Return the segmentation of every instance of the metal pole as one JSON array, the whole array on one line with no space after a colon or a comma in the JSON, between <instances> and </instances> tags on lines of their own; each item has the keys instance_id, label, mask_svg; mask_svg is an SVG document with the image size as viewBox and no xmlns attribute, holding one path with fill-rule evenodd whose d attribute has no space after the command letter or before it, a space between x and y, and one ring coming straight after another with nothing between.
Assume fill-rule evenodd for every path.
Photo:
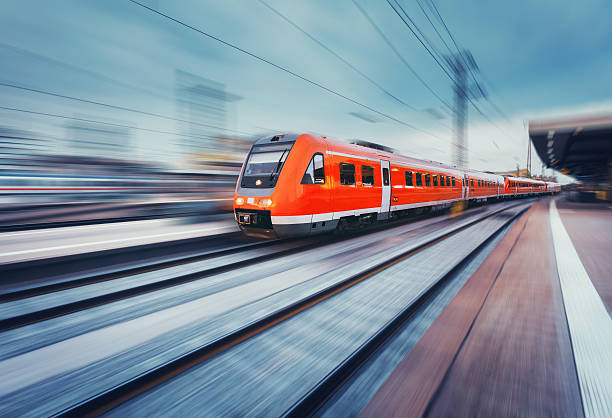
<instances>
[{"instance_id":1,"label":"metal pole","mask_svg":"<svg viewBox=\"0 0 612 418\"><path fill-rule=\"evenodd\" d=\"M467 165L467 159L466 150L467 150L465 129L466 131L467 109L467 74L465 66L459 56L455 55L452 59L453 65L452 65L455 75L455 84L454 88L455 94L455 137L454 152L455 150L454 161L455 165L459 168L465 168Z\"/></svg>"}]
</instances>

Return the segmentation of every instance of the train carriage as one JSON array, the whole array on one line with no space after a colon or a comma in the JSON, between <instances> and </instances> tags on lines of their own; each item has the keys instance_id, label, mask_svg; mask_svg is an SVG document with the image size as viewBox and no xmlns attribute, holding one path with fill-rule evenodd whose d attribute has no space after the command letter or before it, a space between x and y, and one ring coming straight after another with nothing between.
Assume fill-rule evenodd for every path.
<instances>
[{"instance_id":1,"label":"train carriage","mask_svg":"<svg viewBox=\"0 0 612 418\"><path fill-rule=\"evenodd\" d=\"M508 178L472 170L465 171L440 163L411 158L387 151L380 146L366 146L330 140L325 137L306 134L284 134L260 139L255 142L244 163L237 183L234 202L235 218L241 228L246 234L269 237L290 237L327 232L364 223L371 223L402 215L410 210L427 207L444 207L458 201L482 201L503 196L542 193L543 182L535 183L529 179Z\"/></svg>"}]
</instances>

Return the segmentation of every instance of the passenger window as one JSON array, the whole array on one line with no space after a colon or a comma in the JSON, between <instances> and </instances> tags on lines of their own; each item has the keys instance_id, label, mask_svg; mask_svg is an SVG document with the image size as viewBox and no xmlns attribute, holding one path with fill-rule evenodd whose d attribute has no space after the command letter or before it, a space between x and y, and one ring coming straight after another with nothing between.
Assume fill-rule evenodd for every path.
<instances>
[{"instance_id":1,"label":"passenger window","mask_svg":"<svg viewBox=\"0 0 612 418\"><path fill-rule=\"evenodd\" d=\"M373 186L374 184L374 168L370 166L361 166L362 184L365 186Z\"/></svg>"},{"instance_id":2,"label":"passenger window","mask_svg":"<svg viewBox=\"0 0 612 418\"><path fill-rule=\"evenodd\" d=\"M425 186L430 187L431 185L431 177L429 173L428 173L426 174L425 175Z\"/></svg>"},{"instance_id":3,"label":"passenger window","mask_svg":"<svg viewBox=\"0 0 612 418\"><path fill-rule=\"evenodd\" d=\"M405 171L405 178L406 186L413 186L413 173L410 171Z\"/></svg>"},{"instance_id":4,"label":"passenger window","mask_svg":"<svg viewBox=\"0 0 612 418\"><path fill-rule=\"evenodd\" d=\"M441 175L439 176L440 180L440 187L444 187L445 185L445 176Z\"/></svg>"},{"instance_id":5,"label":"passenger window","mask_svg":"<svg viewBox=\"0 0 612 418\"><path fill-rule=\"evenodd\" d=\"M347 163L340 163L340 181L341 185L355 185L355 165Z\"/></svg>"},{"instance_id":6,"label":"passenger window","mask_svg":"<svg viewBox=\"0 0 612 418\"><path fill-rule=\"evenodd\" d=\"M473 179L470 179L470 183L472 188L474 188L474 183Z\"/></svg>"},{"instance_id":7,"label":"passenger window","mask_svg":"<svg viewBox=\"0 0 612 418\"><path fill-rule=\"evenodd\" d=\"M325 184L324 162L322 154L315 154L311 160L304 174L302 179L301 184Z\"/></svg>"},{"instance_id":8,"label":"passenger window","mask_svg":"<svg viewBox=\"0 0 612 418\"><path fill-rule=\"evenodd\" d=\"M389 169L385 167L384 169L383 167L383 183L386 187L387 186L390 184L389 177Z\"/></svg>"},{"instance_id":9,"label":"passenger window","mask_svg":"<svg viewBox=\"0 0 612 418\"><path fill-rule=\"evenodd\" d=\"M433 186L437 187L438 185L438 176L434 174L432 177L433 181Z\"/></svg>"},{"instance_id":10,"label":"passenger window","mask_svg":"<svg viewBox=\"0 0 612 418\"><path fill-rule=\"evenodd\" d=\"M415 173L416 186L422 186L422 174L418 172Z\"/></svg>"},{"instance_id":11,"label":"passenger window","mask_svg":"<svg viewBox=\"0 0 612 418\"><path fill-rule=\"evenodd\" d=\"M450 176L446 176L446 186L450 187L451 185L451 178Z\"/></svg>"},{"instance_id":12,"label":"passenger window","mask_svg":"<svg viewBox=\"0 0 612 418\"><path fill-rule=\"evenodd\" d=\"M314 165L314 183L317 184L325 184L324 158L322 154L315 154L314 159L313 157Z\"/></svg>"},{"instance_id":13,"label":"passenger window","mask_svg":"<svg viewBox=\"0 0 612 418\"><path fill-rule=\"evenodd\" d=\"M454 187L456 186L455 177L452 177L452 186Z\"/></svg>"}]
</instances>

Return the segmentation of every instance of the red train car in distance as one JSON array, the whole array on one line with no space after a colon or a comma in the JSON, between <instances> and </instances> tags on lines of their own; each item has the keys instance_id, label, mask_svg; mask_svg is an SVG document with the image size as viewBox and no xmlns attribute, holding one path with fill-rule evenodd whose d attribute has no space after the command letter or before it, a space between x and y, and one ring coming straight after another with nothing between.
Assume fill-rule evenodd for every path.
<instances>
[{"instance_id":1,"label":"red train car in distance","mask_svg":"<svg viewBox=\"0 0 612 418\"><path fill-rule=\"evenodd\" d=\"M533 195L541 195L547 193L546 182L539 180L532 179L519 177L505 177L505 192L506 196Z\"/></svg>"},{"instance_id":2,"label":"red train car in distance","mask_svg":"<svg viewBox=\"0 0 612 418\"><path fill-rule=\"evenodd\" d=\"M325 137L306 134L284 134L259 139L254 143L243 165L236 187L234 202L234 213L240 228L249 235L272 237L300 236L328 232L362 223L371 223L402 215L414 208L449 205L454 202L465 200L484 200L503 197L509 189L507 181L505 187L503 177L471 170L465 171L436 162L420 160L369 147L330 140Z\"/></svg>"}]
</instances>

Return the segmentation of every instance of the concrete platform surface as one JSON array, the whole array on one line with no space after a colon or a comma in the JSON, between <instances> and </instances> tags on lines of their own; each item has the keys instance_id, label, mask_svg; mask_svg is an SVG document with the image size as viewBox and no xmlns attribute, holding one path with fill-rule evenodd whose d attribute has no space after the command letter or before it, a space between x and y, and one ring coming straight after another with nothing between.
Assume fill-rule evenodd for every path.
<instances>
[{"instance_id":1,"label":"concrete platform surface","mask_svg":"<svg viewBox=\"0 0 612 418\"><path fill-rule=\"evenodd\" d=\"M612 371L612 321L602 299L609 297L610 275L605 273L609 264L610 214L599 209L569 208L568 204L560 201L558 210L549 198L536 204L516 223L395 370L362 412L362 416L606 416L612 412L612 388L609 382ZM560 222L556 222L560 215L572 239L562 240L567 234ZM594 243L588 240L589 235L595 236Z\"/></svg>"}]
</instances>

